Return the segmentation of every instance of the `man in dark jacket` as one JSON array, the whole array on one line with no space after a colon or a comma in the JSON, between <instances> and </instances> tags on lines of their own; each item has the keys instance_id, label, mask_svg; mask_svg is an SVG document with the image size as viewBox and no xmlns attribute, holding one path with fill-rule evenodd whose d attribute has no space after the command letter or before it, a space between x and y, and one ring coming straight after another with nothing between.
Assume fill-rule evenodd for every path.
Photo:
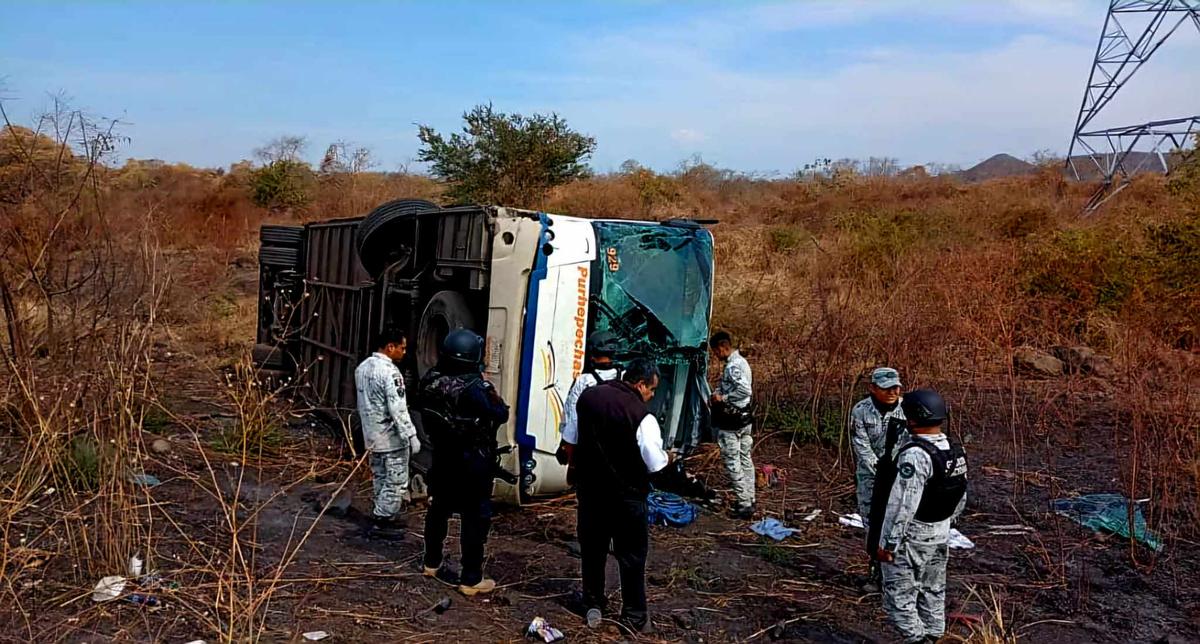
<instances>
[{"instance_id":1,"label":"man in dark jacket","mask_svg":"<svg viewBox=\"0 0 1200 644\"><path fill-rule=\"evenodd\" d=\"M433 448L429 487L431 499L425 525L424 574L458 586L459 591L468 596L491 592L497 584L483 575L484 550L490 526L493 479L496 467L496 429L508 419L509 409L490 382L482 378L483 338L471 331L463 329L451 332L444 341L438 365L427 373L421 384L421 403L422 419ZM455 512L461 517L461 578L443 564L443 548L450 518Z\"/></svg>"},{"instance_id":2,"label":"man in dark jacket","mask_svg":"<svg viewBox=\"0 0 1200 644\"><path fill-rule=\"evenodd\" d=\"M606 606L605 567L610 547L618 563L622 595L621 621L636 631L645 631L649 623L645 595L645 565L648 551L647 496L650 489L650 476L667 466L669 459L662 446L661 428L645 406L652 398L659 382L659 369L648 359L635 359L628 365L621 379L602 383L584 391L578 399L578 441L574 456L578 494L578 534L581 548L583 596L588 626L598 627Z\"/></svg>"}]
</instances>

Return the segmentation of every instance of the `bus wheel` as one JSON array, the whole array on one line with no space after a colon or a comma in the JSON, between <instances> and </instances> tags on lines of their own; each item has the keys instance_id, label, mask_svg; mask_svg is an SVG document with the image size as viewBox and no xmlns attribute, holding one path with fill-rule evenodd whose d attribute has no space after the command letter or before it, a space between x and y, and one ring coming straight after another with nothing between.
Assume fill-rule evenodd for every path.
<instances>
[{"instance_id":1,"label":"bus wheel","mask_svg":"<svg viewBox=\"0 0 1200 644\"><path fill-rule=\"evenodd\" d=\"M462 328L475 330L475 320L464 294L453 291L440 291L431 298L422 315L417 335L416 357L420 377L437 364L441 344L450 331Z\"/></svg>"}]
</instances>

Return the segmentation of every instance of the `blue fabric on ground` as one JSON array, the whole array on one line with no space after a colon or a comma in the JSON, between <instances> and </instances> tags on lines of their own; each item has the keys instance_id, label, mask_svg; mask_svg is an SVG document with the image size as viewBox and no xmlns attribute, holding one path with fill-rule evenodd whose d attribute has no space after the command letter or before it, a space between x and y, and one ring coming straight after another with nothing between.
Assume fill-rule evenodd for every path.
<instances>
[{"instance_id":1,"label":"blue fabric on ground","mask_svg":"<svg viewBox=\"0 0 1200 644\"><path fill-rule=\"evenodd\" d=\"M769 537L777 541L781 541L799 530L787 527L777 519L769 517L761 520L751 525L750 529L754 532L761 535Z\"/></svg>"},{"instance_id":2,"label":"blue fabric on ground","mask_svg":"<svg viewBox=\"0 0 1200 644\"><path fill-rule=\"evenodd\" d=\"M652 525L664 525L676 527L680 527L688 525L694 521L698 514L698 510L695 506L676 494L659 491L651 491L647 498L648 511L647 515L648 523Z\"/></svg>"}]
</instances>

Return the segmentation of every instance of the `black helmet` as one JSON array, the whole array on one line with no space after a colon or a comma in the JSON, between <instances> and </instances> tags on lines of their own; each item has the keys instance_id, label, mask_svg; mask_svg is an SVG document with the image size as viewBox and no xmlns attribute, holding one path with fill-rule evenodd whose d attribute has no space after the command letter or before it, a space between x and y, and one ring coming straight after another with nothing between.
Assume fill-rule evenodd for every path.
<instances>
[{"instance_id":1,"label":"black helmet","mask_svg":"<svg viewBox=\"0 0 1200 644\"><path fill-rule=\"evenodd\" d=\"M458 329L449 333L443 341L441 359L452 361L463 365L476 366L481 364L483 357L484 339L474 332L468 329Z\"/></svg>"},{"instance_id":2,"label":"black helmet","mask_svg":"<svg viewBox=\"0 0 1200 644\"><path fill-rule=\"evenodd\" d=\"M614 357L619 348L617 335L609 331L599 331L592 334L588 340L588 350L593 358L598 357Z\"/></svg>"},{"instance_id":3,"label":"black helmet","mask_svg":"<svg viewBox=\"0 0 1200 644\"><path fill-rule=\"evenodd\" d=\"M919 389L904 394L901 403L901 407L907 420L912 421L917 426L933 426L945 421L948 417L948 410L945 400L935 391L928 389Z\"/></svg>"}]
</instances>

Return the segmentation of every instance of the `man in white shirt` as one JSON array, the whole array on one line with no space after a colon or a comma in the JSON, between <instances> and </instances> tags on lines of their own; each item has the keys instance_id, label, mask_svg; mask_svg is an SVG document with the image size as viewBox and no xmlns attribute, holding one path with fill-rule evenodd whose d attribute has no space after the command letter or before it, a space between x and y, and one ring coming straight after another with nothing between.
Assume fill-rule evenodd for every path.
<instances>
[{"instance_id":1,"label":"man in white shirt","mask_svg":"<svg viewBox=\"0 0 1200 644\"><path fill-rule=\"evenodd\" d=\"M650 489L650 476L668 465L670 459L664 450L660 426L646 405L653 397L660 380L659 370L653 362L639 358L629 364L620 379L603 383L583 391L578 402L578 441L574 456L578 493L578 534L581 548L583 597L588 626L597 627L606 608L605 567L610 548L618 563L622 596L621 621L636 632L645 632L649 625L645 591L645 565L648 552L647 495Z\"/></svg>"},{"instance_id":2,"label":"man in white shirt","mask_svg":"<svg viewBox=\"0 0 1200 644\"><path fill-rule=\"evenodd\" d=\"M407 340L402 331L389 329L380 334L377 350L356 368L355 377L357 396L357 409L373 475L374 503L372 522L377 530L403 535L399 517L409 480L409 464L411 456L419 451L421 446L407 407L405 385L401 374L396 365L406 354Z\"/></svg>"}]
</instances>

